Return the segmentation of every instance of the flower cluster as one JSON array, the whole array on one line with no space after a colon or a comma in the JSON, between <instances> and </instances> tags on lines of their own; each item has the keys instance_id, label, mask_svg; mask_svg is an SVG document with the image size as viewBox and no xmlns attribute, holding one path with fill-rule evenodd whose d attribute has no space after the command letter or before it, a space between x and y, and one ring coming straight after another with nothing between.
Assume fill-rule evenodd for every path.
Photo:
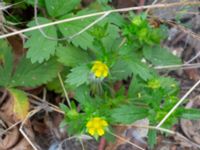
<instances>
[{"instance_id":1,"label":"flower cluster","mask_svg":"<svg viewBox=\"0 0 200 150\"><path fill-rule=\"evenodd\" d=\"M105 129L107 128L108 124L109 123L105 122L107 121L99 117L95 117L91 119L87 122L86 127L87 127L87 131L90 135L95 136L101 136L105 134Z\"/></svg>"},{"instance_id":2,"label":"flower cluster","mask_svg":"<svg viewBox=\"0 0 200 150\"><path fill-rule=\"evenodd\" d=\"M94 61L91 71L92 71L96 78L104 78L108 76L108 74L109 70L107 65L100 61Z\"/></svg>"}]
</instances>

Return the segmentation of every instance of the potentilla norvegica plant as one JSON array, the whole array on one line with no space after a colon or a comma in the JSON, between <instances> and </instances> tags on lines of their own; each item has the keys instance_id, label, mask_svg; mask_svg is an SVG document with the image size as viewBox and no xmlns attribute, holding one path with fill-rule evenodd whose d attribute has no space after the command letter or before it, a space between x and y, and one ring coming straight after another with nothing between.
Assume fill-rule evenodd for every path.
<instances>
[{"instance_id":1,"label":"potentilla norvegica plant","mask_svg":"<svg viewBox=\"0 0 200 150\"><path fill-rule=\"evenodd\" d=\"M181 60L172 54L166 49L161 46L161 42L166 38L166 34L167 28L162 25L156 27L150 24L147 14L143 13L137 15L133 13L126 14L126 20L120 13L113 13L108 16L87 30L75 36L73 36L94 21L96 17L73 21L42 29L45 34L53 38L53 40L47 38L38 30L32 31L27 33L28 38L24 46L28 50L25 58L24 56L15 69L12 65L13 58L10 50L5 41L1 41L0 47L2 48L0 55L1 61L0 76L1 78L0 85L9 89L21 86L28 87L35 87L42 84L46 84L48 89L59 93L63 93L57 74L58 72L64 80L65 90L74 92L74 99L78 102L69 104L60 104L60 107L65 113L61 126L66 128L68 134L73 135L87 134L98 140L101 136L109 140L109 134L114 131L111 126L119 124L131 124L136 121L142 119L147 118L152 126L156 126L169 111L179 100L179 85L175 79L161 76L154 70L154 66L161 65L161 66L168 65L180 64ZM46 18L39 14L38 21L41 24L50 22L68 17L77 16L99 11L112 9L108 4L108 0L94 2L86 8L80 7L80 0L39 0L38 6L47 12ZM163 125L163 127L169 128L176 123L180 117L192 119L199 119L200 112L195 109L186 109L179 107L166 121ZM153 147L156 142L156 130L149 130L148 137L149 147ZM116 83L123 80L130 81L127 85L121 85L119 91L114 88ZM29 27L37 25L34 20L27 24ZM26 2L32 6L34 1L30 0ZM22 91L15 91L15 93L20 93L26 96ZM67 36L66 40L54 40L57 39L61 39ZM9 75L5 79L5 74ZM21 100L16 99L17 102Z\"/></svg>"}]
</instances>

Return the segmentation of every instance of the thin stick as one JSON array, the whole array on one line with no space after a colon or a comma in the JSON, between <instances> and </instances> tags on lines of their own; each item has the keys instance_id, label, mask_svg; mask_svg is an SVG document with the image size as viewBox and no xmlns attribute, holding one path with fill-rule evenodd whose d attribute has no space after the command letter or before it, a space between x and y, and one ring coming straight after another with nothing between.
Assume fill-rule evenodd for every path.
<instances>
[{"instance_id":1,"label":"thin stick","mask_svg":"<svg viewBox=\"0 0 200 150\"><path fill-rule=\"evenodd\" d=\"M0 6L0 10L5 10L17 5L22 3L26 1L25 0L21 0L23 1L17 2L15 3L10 5L4 6L1 5L1 3L2 3L4 2L0 2Z\"/></svg>"},{"instance_id":2,"label":"thin stick","mask_svg":"<svg viewBox=\"0 0 200 150\"><path fill-rule=\"evenodd\" d=\"M102 20L107 16L111 13L110 12L106 12L105 14L100 17L90 24L77 33L69 37L71 39L72 39L81 34L96 24Z\"/></svg>"},{"instance_id":3,"label":"thin stick","mask_svg":"<svg viewBox=\"0 0 200 150\"><path fill-rule=\"evenodd\" d=\"M196 55L186 62L185 64L189 64L190 63L196 59L200 56L200 50Z\"/></svg>"},{"instance_id":4,"label":"thin stick","mask_svg":"<svg viewBox=\"0 0 200 150\"><path fill-rule=\"evenodd\" d=\"M71 109L72 109L69 97L68 98L68 94L66 90L62 79L60 73L58 73L58 77L63 90L68 104L70 108Z\"/></svg>"},{"instance_id":5,"label":"thin stick","mask_svg":"<svg viewBox=\"0 0 200 150\"><path fill-rule=\"evenodd\" d=\"M167 133L174 135L175 135L190 143L195 146L195 147L200 148L200 145L197 144L193 142L181 134L177 132L167 129L159 127L149 126L135 125L130 125L137 128L145 128L150 129L157 130Z\"/></svg>"},{"instance_id":6,"label":"thin stick","mask_svg":"<svg viewBox=\"0 0 200 150\"><path fill-rule=\"evenodd\" d=\"M97 19L93 22L88 25L84 28L82 29L78 32L70 36L68 36L60 38L55 37L51 37L46 34L42 28L39 28L40 33L46 38L50 40L55 40L57 41L70 40L68 39L72 40L72 39L86 31L93 26L102 20L111 13L109 12L106 13ZM40 25L38 20L37 11L38 0L35 0L34 9L34 14L35 22L37 26L41 26Z\"/></svg>"},{"instance_id":7,"label":"thin stick","mask_svg":"<svg viewBox=\"0 0 200 150\"><path fill-rule=\"evenodd\" d=\"M53 108L53 110L62 114L64 114L64 111L60 110L61 109L57 106L50 103L46 101L45 102L46 103L47 103L52 110ZM42 99L32 94L28 93L27 94L27 95L35 99L36 100L40 101L42 103L44 103L44 102Z\"/></svg>"},{"instance_id":8,"label":"thin stick","mask_svg":"<svg viewBox=\"0 0 200 150\"><path fill-rule=\"evenodd\" d=\"M180 104L186 99L189 94L191 94L192 91L200 84L200 80L197 82L196 82L194 86L184 95L174 107L170 110L160 122L156 127L159 128L169 117L177 108L177 106L178 108Z\"/></svg>"},{"instance_id":9,"label":"thin stick","mask_svg":"<svg viewBox=\"0 0 200 150\"><path fill-rule=\"evenodd\" d=\"M82 150L85 150L84 143L83 145L83 141L84 140L80 139L79 140L81 144Z\"/></svg>"},{"instance_id":10,"label":"thin stick","mask_svg":"<svg viewBox=\"0 0 200 150\"><path fill-rule=\"evenodd\" d=\"M20 121L19 121L15 123L8 128L2 132L0 133L0 137L7 132L22 122Z\"/></svg>"},{"instance_id":11,"label":"thin stick","mask_svg":"<svg viewBox=\"0 0 200 150\"><path fill-rule=\"evenodd\" d=\"M125 12L135 10L147 9L162 8L173 7L177 6L192 5L199 5L200 3L200 2L176 2L178 3L162 4L150 5L134 7L125 8L117 9L110 10L101 12L93 13L89 14L66 19L60 20L54 22L43 24L41 25L28 28L6 34L0 36L0 39L6 38L11 36L27 32L42 28L44 28L50 26L67 22L78 20L86 18L88 18L96 16L104 15L104 14L109 12L112 13L121 12Z\"/></svg>"},{"instance_id":12,"label":"thin stick","mask_svg":"<svg viewBox=\"0 0 200 150\"><path fill-rule=\"evenodd\" d=\"M196 63L192 64L188 64L174 65L160 66L155 66L154 69L159 70L167 69L171 70L182 69L187 69L196 68L200 68L200 63Z\"/></svg>"},{"instance_id":13,"label":"thin stick","mask_svg":"<svg viewBox=\"0 0 200 150\"><path fill-rule=\"evenodd\" d=\"M38 150L36 147L29 138L23 130L23 127L27 120L35 114L41 110L41 108L40 108L33 110L29 112L25 119L23 121L21 125L20 126L19 130L24 137L33 148L34 150Z\"/></svg>"},{"instance_id":14,"label":"thin stick","mask_svg":"<svg viewBox=\"0 0 200 150\"><path fill-rule=\"evenodd\" d=\"M125 142L130 144L135 147L141 150L145 150L145 149L133 143L128 140L127 140L124 138L118 135L113 133L111 131L107 132L119 139Z\"/></svg>"}]
</instances>

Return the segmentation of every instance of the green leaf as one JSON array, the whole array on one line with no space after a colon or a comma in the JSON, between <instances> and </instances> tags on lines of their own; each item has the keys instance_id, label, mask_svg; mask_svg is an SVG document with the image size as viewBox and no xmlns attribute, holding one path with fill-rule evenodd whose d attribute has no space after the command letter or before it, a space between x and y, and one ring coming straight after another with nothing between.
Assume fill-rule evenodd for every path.
<instances>
[{"instance_id":1,"label":"green leaf","mask_svg":"<svg viewBox=\"0 0 200 150\"><path fill-rule=\"evenodd\" d=\"M46 8L48 12L49 15L53 17L57 17L65 14L71 11L77 6L79 5L81 1L79 0L45 0Z\"/></svg>"},{"instance_id":2,"label":"green leaf","mask_svg":"<svg viewBox=\"0 0 200 150\"><path fill-rule=\"evenodd\" d=\"M108 2L112 2L112 0L96 0L101 4L107 4Z\"/></svg>"},{"instance_id":3,"label":"green leaf","mask_svg":"<svg viewBox=\"0 0 200 150\"><path fill-rule=\"evenodd\" d=\"M58 61L67 66L69 66L73 67L79 64L81 64L89 62L90 58L89 59L88 53L87 53L84 51L71 45L69 45L65 47L61 46L60 45L57 49L57 53L56 53L58 57Z\"/></svg>"},{"instance_id":4,"label":"green leaf","mask_svg":"<svg viewBox=\"0 0 200 150\"><path fill-rule=\"evenodd\" d=\"M146 81L147 80L151 78L152 78L152 74L150 69L144 64L136 60L129 60L128 63L129 67L133 73L134 75L138 75L139 77Z\"/></svg>"},{"instance_id":5,"label":"green leaf","mask_svg":"<svg viewBox=\"0 0 200 150\"><path fill-rule=\"evenodd\" d=\"M75 89L75 94L74 98L82 105L84 105L89 101L90 97L90 92L88 91L90 91L89 87L85 85L83 85L79 86L79 87Z\"/></svg>"},{"instance_id":6,"label":"green leaf","mask_svg":"<svg viewBox=\"0 0 200 150\"><path fill-rule=\"evenodd\" d=\"M178 82L174 79L169 77L159 77L161 78L157 77L159 78L161 87L164 89L166 94L170 94L177 93L179 90L179 86Z\"/></svg>"},{"instance_id":7,"label":"green leaf","mask_svg":"<svg viewBox=\"0 0 200 150\"><path fill-rule=\"evenodd\" d=\"M153 130L149 129L148 136L148 144L151 150L152 149L153 149L155 144L157 143L156 138L156 134L157 134L155 130Z\"/></svg>"},{"instance_id":8,"label":"green leaf","mask_svg":"<svg viewBox=\"0 0 200 150\"><path fill-rule=\"evenodd\" d=\"M131 105L123 105L118 108L113 109L111 112L111 116L114 122L126 124L130 124L140 119L142 119L146 117L147 117L148 113L148 110L140 107L138 107Z\"/></svg>"},{"instance_id":9,"label":"green leaf","mask_svg":"<svg viewBox=\"0 0 200 150\"><path fill-rule=\"evenodd\" d=\"M67 79L65 82L73 86L77 87L85 83L88 83L88 81L90 70L87 65L81 65L77 67L76 67L72 69L71 68L71 72L72 73L68 74Z\"/></svg>"},{"instance_id":10,"label":"green leaf","mask_svg":"<svg viewBox=\"0 0 200 150\"><path fill-rule=\"evenodd\" d=\"M41 63L45 60L48 60L52 54L53 56L56 50L57 42L56 40L52 40L48 39L41 34L39 30L35 30L35 31L28 32L27 35L30 37L26 42L24 47L27 48L28 48L27 57L28 58L30 58L32 63L38 62ZM43 28L44 33L50 37L55 38L57 38L57 34L56 29L54 26L50 26L50 27ZM48 19L44 18L38 18L39 23L42 24L46 23L50 23L50 21ZM34 26L36 25L34 21L32 21L27 25L30 27Z\"/></svg>"},{"instance_id":11,"label":"green leaf","mask_svg":"<svg viewBox=\"0 0 200 150\"><path fill-rule=\"evenodd\" d=\"M8 44L6 40L0 40L0 65L1 63L0 68L0 86L7 86L7 85L10 81L11 76L13 67L13 58L12 54L11 49Z\"/></svg>"},{"instance_id":12,"label":"green leaf","mask_svg":"<svg viewBox=\"0 0 200 150\"><path fill-rule=\"evenodd\" d=\"M112 66L111 71L111 75L114 81L115 80L119 80L126 79L130 74L131 76L132 72L130 68L128 67L128 63L126 61L120 60L118 61Z\"/></svg>"},{"instance_id":13,"label":"green leaf","mask_svg":"<svg viewBox=\"0 0 200 150\"><path fill-rule=\"evenodd\" d=\"M103 38L102 37L102 42L107 51L112 50L113 47L117 45L118 46L116 43L116 39L120 37L119 32L119 28L117 26L110 24L107 26L106 36Z\"/></svg>"},{"instance_id":14,"label":"green leaf","mask_svg":"<svg viewBox=\"0 0 200 150\"><path fill-rule=\"evenodd\" d=\"M47 81L51 81L55 76L56 78L58 71L59 73L60 66L56 60L55 59L51 59L48 61L41 64L40 63L36 63L32 64L30 60L25 58L22 58L18 65L17 65L15 74L14 75L10 84L12 85L10 86L20 86L33 87L49 82Z\"/></svg>"},{"instance_id":15,"label":"green leaf","mask_svg":"<svg viewBox=\"0 0 200 150\"><path fill-rule=\"evenodd\" d=\"M145 94L144 87L145 86L143 82L140 81L142 80L138 77L136 77L134 76L131 81L128 89L128 96L131 98L138 98L138 93L140 96L144 96L142 93L144 92Z\"/></svg>"},{"instance_id":16,"label":"green leaf","mask_svg":"<svg viewBox=\"0 0 200 150\"><path fill-rule=\"evenodd\" d=\"M29 103L28 98L25 92L21 91L22 90L13 89L9 89L9 91L12 97L14 102L14 106L13 109L15 110L13 110L17 118L21 120L24 120L28 113L29 109Z\"/></svg>"},{"instance_id":17,"label":"green leaf","mask_svg":"<svg viewBox=\"0 0 200 150\"><path fill-rule=\"evenodd\" d=\"M77 33L83 29L87 26L94 21L95 17L91 17L93 18L89 18L73 21L69 22L60 24L58 25L59 29L63 35L63 36L68 37L70 37ZM89 48L93 48L93 44L94 38L90 33L90 30L92 29L88 29L88 30L83 32L77 36L75 37L70 40L76 47L80 47L79 46L83 49L86 50ZM59 19L63 19L68 18L73 16L73 17L82 15L91 13L91 11L83 10L74 15L73 14L65 16Z\"/></svg>"},{"instance_id":18,"label":"green leaf","mask_svg":"<svg viewBox=\"0 0 200 150\"><path fill-rule=\"evenodd\" d=\"M40 7L44 7L45 5L45 1L43 0L38 0L38 6ZM26 3L30 4L34 6L35 0L26 0Z\"/></svg>"},{"instance_id":19,"label":"green leaf","mask_svg":"<svg viewBox=\"0 0 200 150\"><path fill-rule=\"evenodd\" d=\"M179 116L182 118L187 119L196 120L200 119L200 110L198 109L192 108L188 109L184 108L180 108L176 111L182 111L181 115Z\"/></svg>"},{"instance_id":20,"label":"green leaf","mask_svg":"<svg viewBox=\"0 0 200 150\"><path fill-rule=\"evenodd\" d=\"M175 56L171 53L165 49L160 47L161 46L156 46L152 47L144 47L143 50L144 55L146 59L150 61L152 64L157 65L169 65L180 64L181 62L181 60L176 56Z\"/></svg>"}]
</instances>

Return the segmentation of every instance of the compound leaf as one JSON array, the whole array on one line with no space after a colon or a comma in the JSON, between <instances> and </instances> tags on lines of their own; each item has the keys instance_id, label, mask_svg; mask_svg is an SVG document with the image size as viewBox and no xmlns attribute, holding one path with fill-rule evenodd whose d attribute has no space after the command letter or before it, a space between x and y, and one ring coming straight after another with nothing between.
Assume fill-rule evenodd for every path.
<instances>
[{"instance_id":1,"label":"compound leaf","mask_svg":"<svg viewBox=\"0 0 200 150\"><path fill-rule=\"evenodd\" d=\"M28 48L27 57L28 58L30 58L32 63L38 62L41 63L44 61L49 59L51 55L54 55L56 49L57 43L57 41L55 40L51 40L47 38L38 30L34 30L34 31L29 32L26 34L30 37L26 42L24 47L27 48ZM50 26L42 29L44 33L48 36L53 38L57 38L57 34L56 29L54 26ZM46 23L50 23L50 21L48 19L39 17L41 18L38 18L39 23L42 24ZM27 25L30 27L35 26L35 23L36 22L32 21Z\"/></svg>"},{"instance_id":2,"label":"compound leaf","mask_svg":"<svg viewBox=\"0 0 200 150\"><path fill-rule=\"evenodd\" d=\"M87 26L94 21L94 17L92 18L88 18L80 20L73 21L61 24L58 25L59 29L63 35L63 36L68 37L70 37L76 34ZM83 32L77 36L74 37L70 40L74 46L79 47L79 45L82 49L87 50L89 48L93 48L93 44L94 38L90 33L90 29L87 29L89 30ZM84 10L77 13L76 16L84 15L85 14L91 13L90 11ZM60 19L68 18L73 16L74 18L75 16L76 15L71 14L71 15L64 16L61 18Z\"/></svg>"}]
</instances>

